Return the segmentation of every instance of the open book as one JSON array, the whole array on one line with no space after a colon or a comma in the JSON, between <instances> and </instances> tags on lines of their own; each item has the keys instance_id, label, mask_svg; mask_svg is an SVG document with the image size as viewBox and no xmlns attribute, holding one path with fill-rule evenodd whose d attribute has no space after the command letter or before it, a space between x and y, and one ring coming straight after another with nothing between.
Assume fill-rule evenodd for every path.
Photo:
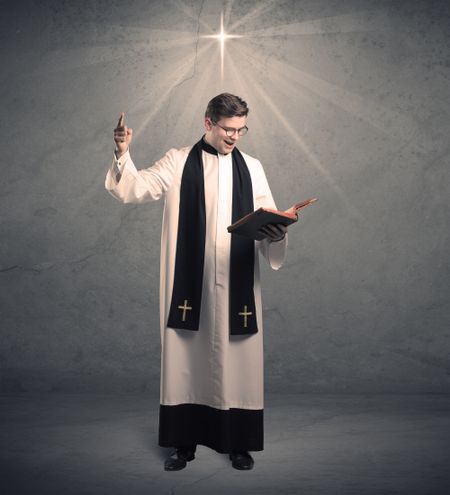
<instances>
[{"instance_id":1,"label":"open book","mask_svg":"<svg viewBox=\"0 0 450 495\"><path fill-rule=\"evenodd\" d=\"M268 224L276 224L281 223L287 226L297 221L298 219L298 211L303 208L317 201L317 198L312 198L305 201L295 204L290 208L285 211L279 211L267 208L260 208L246 215L231 225L227 227L228 232L251 238L255 240L263 240L266 236L258 231L260 228Z\"/></svg>"}]
</instances>

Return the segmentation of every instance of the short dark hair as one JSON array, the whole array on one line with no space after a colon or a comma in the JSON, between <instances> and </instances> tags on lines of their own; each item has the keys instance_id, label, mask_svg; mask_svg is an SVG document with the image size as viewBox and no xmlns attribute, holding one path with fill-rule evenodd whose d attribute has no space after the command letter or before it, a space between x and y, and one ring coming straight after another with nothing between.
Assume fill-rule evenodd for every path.
<instances>
[{"instance_id":1,"label":"short dark hair","mask_svg":"<svg viewBox=\"0 0 450 495\"><path fill-rule=\"evenodd\" d=\"M205 112L205 117L210 118L212 122L217 123L222 117L232 117L236 116L240 117L248 115L249 109L246 102L239 97L228 93L223 93L216 96L209 102Z\"/></svg>"}]
</instances>

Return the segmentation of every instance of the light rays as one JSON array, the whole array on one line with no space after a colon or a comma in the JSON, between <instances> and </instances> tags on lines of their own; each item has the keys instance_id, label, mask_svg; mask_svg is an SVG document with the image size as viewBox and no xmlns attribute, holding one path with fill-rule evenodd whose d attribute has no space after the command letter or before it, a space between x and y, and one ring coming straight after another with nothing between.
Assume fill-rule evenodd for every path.
<instances>
[{"instance_id":1,"label":"light rays","mask_svg":"<svg viewBox=\"0 0 450 495\"><path fill-rule=\"evenodd\" d=\"M311 143L302 133L305 108L313 119L308 121L308 132L321 132L326 126L327 105L321 105L321 101L334 105L337 111L343 111L366 123L382 133L405 138L416 132L415 124L394 109L382 107L379 103L319 76L333 71L311 74L302 64L303 51L296 49L301 37L330 34L367 32L378 29L382 24L382 14L359 12L272 26L268 15L280 3L274 0L255 3L255 8L241 16L233 23L233 2L203 2L200 8L194 9L180 0L171 0L171 4L196 23L196 28L189 32L162 30L148 30L147 36L150 41L146 46L146 31L141 27L133 31L133 49L142 60L146 53L168 54L157 58L157 69L148 71L148 84L154 83L151 95L141 95L125 110L145 117L135 132L135 138L142 134L156 116L165 142L170 145L174 138L187 141L196 133L195 124L201 129L203 109L208 97L223 91L235 92L247 99L253 109L251 116L251 133L248 137L255 149L274 145L266 139L267 122L281 130L273 132L277 139L284 134L306 159L308 164L321 176L354 216L361 217L326 164L321 162ZM102 45L92 51L88 60L93 63L106 60ZM126 60L127 46L117 43L115 56ZM220 32L214 32L214 24L220 20ZM315 104L326 109L321 113L316 111ZM307 43L313 43L315 38L310 38ZM313 67L320 71L320 64Z\"/></svg>"},{"instance_id":2,"label":"light rays","mask_svg":"<svg viewBox=\"0 0 450 495\"><path fill-rule=\"evenodd\" d=\"M274 103L269 95L255 79L249 74L242 76L248 80L246 86L259 95L261 99L270 110L277 122L288 133L307 159L310 164L317 170L339 197L345 205L348 212L358 219L363 218L357 209L353 206L344 192L334 179L326 168L309 148L304 140L291 124L278 106ZM260 119L257 119L256 124L261 135L265 135L265 129ZM296 100L293 94L291 99ZM237 70L235 69L232 71L236 74Z\"/></svg>"},{"instance_id":3,"label":"light rays","mask_svg":"<svg viewBox=\"0 0 450 495\"><path fill-rule=\"evenodd\" d=\"M251 23L255 21L276 6L278 0L268 0L268 1L260 3L252 10L242 17L236 22L230 26L230 32L235 30L242 25L246 25Z\"/></svg>"},{"instance_id":4,"label":"light rays","mask_svg":"<svg viewBox=\"0 0 450 495\"><path fill-rule=\"evenodd\" d=\"M220 27L220 33L213 35L205 35L201 37L204 38L216 39L220 42L221 64L221 80L223 80L224 72L224 65L225 45L225 41L229 39L237 38L241 38L241 35L236 35L228 34L224 31L223 14L222 12L221 16Z\"/></svg>"},{"instance_id":5,"label":"light rays","mask_svg":"<svg viewBox=\"0 0 450 495\"><path fill-rule=\"evenodd\" d=\"M166 144L166 148L173 147L172 135L178 136L179 139L182 146L186 145L191 137L193 130L202 126L201 117L203 116L205 103L199 98L194 98L192 104L193 105L181 105L182 111L178 113L176 123L171 129L172 133L167 132ZM214 69L212 65L208 65L205 72L202 73L202 77L197 80L193 93L203 95L208 94L208 90L211 86L211 82L214 77Z\"/></svg>"},{"instance_id":6,"label":"light rays","mask_svg":"<svg viewBox=\"0 0 450 495\"><path fill-rule=\"evenodd\" d=\"M261 149L260 140L261 136L265 136L266 134L262 119L260 117L259 105L254 106L250 104L251 117L250 132L245 136L245 140L249 142L254 149ZM229 60L229 73L233 83L230 85L235 94L244 95L246 99L248 95L253 94L252 89L245 81L234 62L234 57Z\"/></svg>"},{"instance_id":7,"label":"light rays","mask_svg":"<svg viewBox=\"0 0 450 495\"><path fill-rule=\"evenodd\" d=\"M180 0L169 0L169 3L173 5L183 13L187 17L193 20L205 29L210 30L210 26L201 18L201 14L203 9L204 4L204 0L202 2L199 12L196 11L194 12L191 7L190 7Z\"/></svg>"},{"instance_id":8,"label":"light rays","mask_svg":"<svg viewBox=\"0 0 450 495\"><path fill-rule=\"evenodd\" d=\"M322 78L317 77L290 64L272 59L270 65L271 79L278 81L278 87L290 87L285 91L287 96L295 91L297 95L303 98L308 98L307 94L313 94L372 126L384 134L407 140L418 131L417 124L408 116L384 106L368 97L347 90ZM254 50L250 53L249 49L243 46L240 53L246 53L249 60L262 62L262 57ZM300 88L307 89L306 93L299 93Z\"/></svg>"},{"instance_id":9,"label":"light rays","mask_svg":"<svg viewBox=\"0 0 450 495\"><path fill-rule=\"evenodd\" d=\"M225 6L224 11L224 24L228 26L230 22L231 14L234 1L235 0L228 0Z\"/></svg>"},{"instance_id":10,"label":"light rays","mask_svg":"<svg viewBox=\"0 0 450 495\"><path fill-rule=\"evenodd\" d=\"M271 121L276 123L299 149L308 162L325 180L346 206L347 210L355 217L361 218L360 214L353 206L342 189L325 166L307 144L291 121L281 105L276 103L273 98L258 81L257 73L265 75L277 88L277 93L291 94L290 102L298 105L301 100L307 103L308 97L307 93L301 91L302 85L307 86L319 93L320 97L339 100L342 94L336 86L313 77L292 66L280 61L270 59L269 66L265 66L264 54L256 48L251 49L243 43L235 44L233 55L227 58L228 75L225 79L225 44L228 39L248 36L245 34L227 34L224 25L224 17L223 12L220 17L220 30L219 34L204 35L199 38L220 41L220 72L222 84L226 90L232 80L240 95L252 95L253 99L264 103L264 107L272 116ZM141 128L146 128L147 124L165 105L174 88L186 79L189 69L194 63L201 63L207 50L212 44L200 44L198 51L178 68L178 76L160 97L158 103L147 116ZM213 64L204 64L207 68L196 81L195 94L204 94L212 75ZM270 1L260 5L233 25L233 29L252 19L273 8L274 2ZM176 135L188 136L183 123L191 116L192 107L185 106L173 130ZM250 138L257 147L258 136L264 136L265 129L259 112L253 112L253 116L258 115L258 119L254 121L256 133ZM236 64L241 60L240 67L245 67L245 71L239 70ZM291 26L286 29L292 33L295 29ZM303 29L307 30L306 23L302 23ZM230 7L226 16L231 16ZM278 27L279 32L283 32L283 27ZM316 31L319 26L313 26Z\"/></svg>"},{"instance_id":11,"label":"light rays","mask_svg":"<svg viewBox=\"0 0 450 495\"><path fill-rule=\"evenodd\" d=\"M295 23L287 24L256 30L246 32L247 36L253 38L263 37L270 38L281 36L299 36L323 34L337 34L374 31L379 30L379 26L386 24L385 14L373 13L368 17L367 12L353 12L350 14L345 14L332 16Z\"/></svg>"},{"instance_id":12,"label":"light rays","mask_svg":"<svg viewBox=\"0 0 450 495\"><path fill-rule=\"evenodd\" d=\"M150 111L146 108L141 109L146 116L138 130L134 133L134 137L138 137L148 124L154 117L166 104L167 100L176 87L184 82L194 76L189 74L195 69L195 59L211 48L210 46L205 45L177 67L169 67L164 77L161 78L159 82L160 87L164 88L163 92L159 96L156 104L152 102ZM128 111L132 111L143 104L139 99Z\"/></svg>"},{"instance_id":13,"label":"light rays","mask_svg":"<svg viewBox=\"0 0 450 495\"><path fill-rule=\"evenodd\" d=\"M348 197L328 170L320 161L315 154L311 151L302 137L297 132L270 97L257 82L253 80L251 84L254 89L258 93L268 106L276 118L286 131L292 138L312 166L317 170L330 186L337 194L346 207L348 212L357 218L361 220L364 218L348 199Z\"/></svg>"}]
</instances>

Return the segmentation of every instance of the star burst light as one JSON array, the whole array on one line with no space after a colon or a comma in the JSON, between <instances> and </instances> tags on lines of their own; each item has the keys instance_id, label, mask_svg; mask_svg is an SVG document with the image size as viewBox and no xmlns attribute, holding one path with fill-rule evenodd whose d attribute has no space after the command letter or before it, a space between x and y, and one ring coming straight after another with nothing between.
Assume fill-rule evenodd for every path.
<instances>
[{"instance_id":1,"label":"star burst light","mask_svg":"<svg viewBox=\"0 0 450 495\"><path fill-rule=\"evenodd\" d=\"M200 26L210 33L214 33L213 29L199 17L198 9L192 10L181 1L172 3L199 25L197 33L155 29L144 30L141 38L135 42L137 48L148 49L149 39L162 50L174 55L165 58L167 64L159 66L157 75L151 70L158 97L156 103L154 97L140 96L130 108L129 112L142 108L143 103L148 105L148 112L139 129L135 129L134 137L149 129L151 120L176 96L183 84L189 84L189 93L201 95L209 93L208 86L214 78L213 86L217 88L216 65L209 63L209 50L216 39L220 44L221 83L226 80L231 90L243 95L252 95L254 102L253 125L254 135L264 136L267 131L266 121L271 117L288 134L311 166L315 168L338 195L350 214L355 218L362 219L360 214L331 172L320 160L297 128L304 124L302 119L318 97L327 103L322 109L327 109L330 103L347 114L352 115L391 137L414 136L419 131L407 116L380 104L375 98L370 99L308 71L301 66L302 57L307 56L307 51L289 50L303 39L328 41L328 34L347 36L351 34L358 36L366 32L376 33L385 22L383 11L377 16L369 15L364 11L308 20L289 19L287 24L268 25L249 31L250 26L257 27L264 16L280 5L276 0L263 0L232 24L226 22L231 16L232 1L227 1L227 13L220 13L220 32L198 37ZM177 118L173 134L191 138L186 122L191 121L192 105L185 105L185 112ZM233 38L247 38L228 60L226 78L224 72L225 42ZM90 63L105 63L105 47L100 45L90 49ZM275 40L281 39L292 44L286 45L285 57L267 57L265 48L275 49L278 54L281 47ZM115 50L107 49L107 62L117 64L117 46ZM311 114L327 123L328 112L321 114L315 105ZM272 153L272 146L263 139L258 143L266 147L266 153ZM225 33L224 19L230 32L245 29L242 35ZM196 46L190 56L186 57L185 51L179 48ZM124 48L120 56L124 61L129 59L128 48ZM257 113L258 101L263 104L264 114ZM211 43L198 43L199 38L210 39ZM196 66L203 60L202 71L196 72ZM55 60L59 62L59 54L55 52ZM73 69L69 65L58 70ZM264 87L260 84L264 74ZM350 56L344 51L342 56Z\"/></svg>"},{"instance_id":2,"label":"star burst light","mask_svg":"<svg viewBox=\"0 0 450 495\"><path fill-rule=\"evenodd\" d=\"M220 42L221 58L221 79L223 79L224 71L224 64L225 44L225 40L233 38L240 38L244 36L240 35L234 35L228 34L224 31L223 20L223 12L221 15L221 21L220 26L221 24L220 33L213 35L205 35L201 37L205 38L209 38L216 39Z\"/></svg>"}]
</instances>

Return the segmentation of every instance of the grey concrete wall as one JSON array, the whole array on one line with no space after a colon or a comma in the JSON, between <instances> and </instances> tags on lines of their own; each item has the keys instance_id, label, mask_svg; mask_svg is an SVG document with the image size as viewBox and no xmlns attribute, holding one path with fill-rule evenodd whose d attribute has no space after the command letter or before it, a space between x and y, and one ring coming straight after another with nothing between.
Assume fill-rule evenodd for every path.
<instances>
[{"instance_id":1,"label":"grey concrete wall","mask_svg":"<svg viewBox=\"0 0 450 495\"><path fill-rule=\"evenodd\" d=\"M209 98L224 90L244 96L251 108L248 134L240 148L262 160L279 208L310 196L320 197L291 231L287 265L277 273L263 267L265 331L266 387L273 392L450 392L449 338L450 304L449 249L450 9L447 1L313 1L245 2L57 1L2 3L0 23L1 167L1 391L159 390L158 267L162 203L124 207L107 194L102 183L113 151L112 130L122 110L135 133L131 154L140 168L150 165L170 148L192 144L202 133L202 113ZM222 81L218 43L200 36L217 33L223 7L225 27L246 37L227 41Z\"/></svg>"}]
</instances>

